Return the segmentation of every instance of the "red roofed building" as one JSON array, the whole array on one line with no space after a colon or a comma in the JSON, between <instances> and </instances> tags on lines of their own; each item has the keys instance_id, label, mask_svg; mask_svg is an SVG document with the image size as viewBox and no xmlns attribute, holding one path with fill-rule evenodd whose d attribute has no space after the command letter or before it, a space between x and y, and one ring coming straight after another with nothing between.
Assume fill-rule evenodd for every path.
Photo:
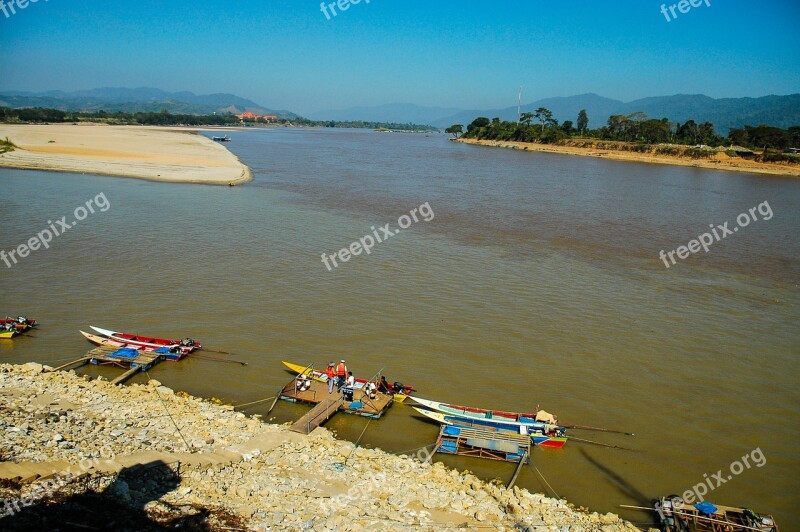
<instances>
[{"instance_id":1,"label":"red roofed building","mask_svg":"<svg viewBox=\"0 0 800 532\"><path fill-rule=\"evenodd\" d=\"M251 120L255 121L261 119L267 122L277 121L278 117L274 115L266 115L260 116L255 114L251 112L246 112L236 115L235 116L241 120Z\"/></svg>"}]
</instances>

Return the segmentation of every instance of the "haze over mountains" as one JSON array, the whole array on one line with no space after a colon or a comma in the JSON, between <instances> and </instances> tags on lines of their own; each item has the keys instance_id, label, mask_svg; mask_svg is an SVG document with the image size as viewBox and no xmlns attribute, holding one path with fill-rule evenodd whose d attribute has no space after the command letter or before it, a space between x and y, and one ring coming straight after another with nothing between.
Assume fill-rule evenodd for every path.
<instances>
[{"instance_id":1,"label":"haze over mountains","mask_svg":"<svg viewBox=\"0 0 800 532\"><path fill-rule=\"evenodd\" d=\"M248 111L261 115L268 114L276 115L282 118L292 118L298 116L289 111L269 109L250 100L231 94L220 93L207 95L197 95L189 91L177 92L169 92L154 88L112 88L108 87L71 92L51 91L38 93L15 91L0 91L0 105L13 108L34 107L51 108L74 112L96 112L100 111L113 112L158 112L165 110L174 114L190 114L201 115L217 113L239 114Z\"/></svg>"},{"instance_id":2,"label":"haze over mountains","mask_svg":"<svg viewBox=\"0 0 800 532\"><path fill-rule=\"evenodd\" d=\"M642 112L651 118L668 118L673 121L682 122L692 119L699 123L707 121L714 123L717 134L726 134L730 128L764 124L784 128L800 125L800 94L777 96L773 95L756 98L726 98L716 99L703 95L679 95L651 97L625 102L590 93L573 96L548 98L523 105L520 112L533 112L540 107L548 108L559 122L570 120L575 122L580 109L587 109L591 129L605 125L610 115ZM37 93L14 91L0 92L0 105L14 108L31 107L43 107L60 109L65 111L110 112L158 112L164 110L174 114L240 113L248 111L258 114L274 114L281 118L294 118L299 115L287 110L277 110L232 94L197 95L191 92L169 92L158 89L144 88L103 88L72 92L53 91ZM362 121L425 124L443 128L459 123L465 126L480 115L489 118L498 117L504 120L517 120L517 105L499 109L481 109L467 110L454 107L428 107L407 103L393 103L384 105L315 112L306 117L313 120Z\"/></svg>"},{"instance_id":3,"label":"haze over mountains","mask_svg":"<svg viewBox=\"0 0 800 532\"><path fill-rule=\"evenodd\" d=\"M533 112L541 106L553 112L554 117L561 122L568 120L575 122L580 109L586 109L590 120L589 128L597 128L605 124L611 115L626 115L636 112L643 112L650 118L668 118L673 121L682 122L692 119L699 123L708 121L714 124L718 133L726 134L729 129L750 125L766 124L783 128L800 125L800 94L754 98L728 98L716 99L703 95L682 95L651 97L625 102L604 97L592 93L566 97L557 97L544 99L522 105L521 112ZM442 128L455 124L467 125L477 117L482 116L489 118L498 117L504 120L517 120L517 105L499 109L452 110L452 108L424 107L408 104L391 104L373 107L362 107L313 113L310 118L321 120L338 120L343 118L377 121L411 122L429 124Z\"/></svg>"}]
</instances>

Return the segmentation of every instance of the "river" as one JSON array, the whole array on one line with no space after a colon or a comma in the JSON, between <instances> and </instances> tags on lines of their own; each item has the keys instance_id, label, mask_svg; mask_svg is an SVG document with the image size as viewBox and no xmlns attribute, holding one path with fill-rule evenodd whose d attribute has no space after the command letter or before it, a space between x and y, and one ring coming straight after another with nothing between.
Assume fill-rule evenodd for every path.
<instances>
[{"instance_id":1,"label":"river","mask_svg":"<svg viewBox=\"0 0 800 532\"><path fill-rule=\"evenodd\" d=\"M359 130L269 129L231 132L228 147L254 170L255 181L239 188L170 184L118 178L0 169L0 249L13 249L101 193L111 207L95 212L9 268L0 262L0 312L36 316L42 323L32 336L0 341L0 361L57 363L80 357L91 346L77 332L92 325L158 336L190 336L248 366L196 359L158 365L149 374L172 388L237 403L267 398L290 379L280 360L319 366L344 357L356 374L367 377L383 369L389 380L413 384L421 397L495 409L530 410L537 405L558 415L561 422L624 430L634 436L571 429L572 436L632 449L623 451L571 440L562 450L534 449L533 466L524 468L517 485L642 523L653 523L652 513L620 510L618 504L646 505L659 494L682 493L722 470L724 481L705 498L774 514L786 531L800 527L797 515L800 340L800 181L795 179L460 145L441 135L379 133ZM397 452L433 443L438 430L406 405L395 405L381 420L370 423L361 444ZM370 250L328 269L321 259L388 225L392 228L415 207L418 220ZM660 256L727 222L734 232L667 268ZM436 455L449 465L507 481L515 468L510 464ZM354 442L364 429L367 419L337 414L326 426ZM278 423L298 418L308 408L281 402L271 415ZM86 374L112 376L119 371L90 367ZM753 217L739 228L736 217L753 209ZM246 411L265 415L269 401Z\"/></svg>"}]
</instances>

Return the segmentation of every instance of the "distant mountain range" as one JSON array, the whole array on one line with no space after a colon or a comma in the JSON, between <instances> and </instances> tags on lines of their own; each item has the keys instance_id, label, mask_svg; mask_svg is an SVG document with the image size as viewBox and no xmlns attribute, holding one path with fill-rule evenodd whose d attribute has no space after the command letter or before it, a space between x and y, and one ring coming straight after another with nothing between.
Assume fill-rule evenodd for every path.
<instances>
[{"instance_id":1,"label":"distant mountain range","mask_svg":"<svg viewBox=\"0 0 800 532\"><path fill-rule=\"evenodd\" d=\"M37 93L14 91L0 91L0 105L13 108L36 107L52 108L74 112L81 111L90 112L104 111L109 112L158 112L165 110L174 114L190 114L201 115L217 113L239 114L248 111L261 115L269 114L284 118L295 118L297 115L289 111L268 109L250 100L231 94L220 93L207 95L197 95L191 92L169 92L158 89L142 87L133 89L125 88L102 88L72 92L54 91Z\"/></svg>"},{"instance_id":2,"label":"distant mountain range","mask_svg":"<svg viewBox=\"0 0 800 532\"><path fill-rule=\"evenodd\" d=\"M718 134L726 134L730 128L766 124L783 128L800 125L800 94L777 96L714 99L704 95L678 95L643 98L628 103L589 93L575 96L547 98L523 105L520 112L533 112L540 107L548 108L560 122L567 120L577 121L578 111L587 109L591 128L602 127L610 115L642 112L651 118L668 118L673 121L682 122L692 119L699 123L707 121L714 123ZM290 111L269 109L251 100L230 94L197 95L191 92L169 92L153 88L101 88L74 92L53 91L37 93L13 91L0 91L0 105L13 108L34 107L54 108L66 111L157 112L164 110L174 114L201 114L224 113L237 114L248 111L261 115L269 114L284 118L295 119L298 115ZM357 107L313 113L307 117L313 120L323 120L409 123L431 125L442 128L459 123L465 126L479 116L509 120L517 120L517 106L500 109L466 110L453 107L426 107L408 103L394 103L371 107Z\"/></svg>"},{"instance_id":3,"label":"distant mountain range","mask_svg":"<svg viewBox=\"0 0 800 532\"><path fill-rule=\"evenodd\" d=\"M586 109L590 122L589 128L596 128L606 124L609 116L617 114L627 115L636 112L643 112L649 117L658 119L666 117L673 121L682 122L692 119L699 123L709 121L715 125L717 133L726 135L730 128L766 124L783 128L800 125L800 94L754 98L728 98L716 99L703 95L681 95L652 97L626 102L603 97L596 94L584 94L575 96L547 98L523 105L520 112L533 112L540 107L548 108L560 122L571 119L575 124L579 110ZM443 128L459 123L465 126L480 115L488 118L499 117L504 120L517 120L517 107L513 106L502 109L466 110L436 107L423 107L410 104L390 104L374 107L357 107L349 109L313 113L312 118L319 120L333 120L347 118L374 121L412 122L432 125Z\"/></svg>"}]
</instances>

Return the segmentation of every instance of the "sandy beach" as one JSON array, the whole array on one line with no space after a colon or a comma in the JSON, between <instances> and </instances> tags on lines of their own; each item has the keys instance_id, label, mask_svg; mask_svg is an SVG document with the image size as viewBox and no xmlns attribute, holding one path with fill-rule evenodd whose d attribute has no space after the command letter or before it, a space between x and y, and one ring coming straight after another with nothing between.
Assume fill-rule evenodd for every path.
<instances>
[{"instance_id":1,"label":"sandy beach","mask_svg":"<svg viewBox=\"0 0 800 532\"><path fill-rule=\"evenodd\" d=\"M694 159L686 157L662 155L604 149L590 147L584 148L580 147L508 141L482 140L460 138L453 140L467 144L542 152L595 157L621 161L675 165L711 169L796 177L800 177L800 166L790 166L785 164L771 163L764 163L729 157L723 153L719 153L713 159Z\"/></svg>"},{"instance_id":2,"label":"sandy beach","mask_svg":"<svg viewBox=\"0 0 800 532\"><path fill-rule=\"evenodd\" d=\"M136 126L76 125L22 125L0 124L0 139L7 138L18 147L14 151L0 154L0 167L85 173L137 178L159 181L226 185L243 183L252 179L251 170L222 145L196 133L195 129Z\"/></svg>"}]
</instances>

